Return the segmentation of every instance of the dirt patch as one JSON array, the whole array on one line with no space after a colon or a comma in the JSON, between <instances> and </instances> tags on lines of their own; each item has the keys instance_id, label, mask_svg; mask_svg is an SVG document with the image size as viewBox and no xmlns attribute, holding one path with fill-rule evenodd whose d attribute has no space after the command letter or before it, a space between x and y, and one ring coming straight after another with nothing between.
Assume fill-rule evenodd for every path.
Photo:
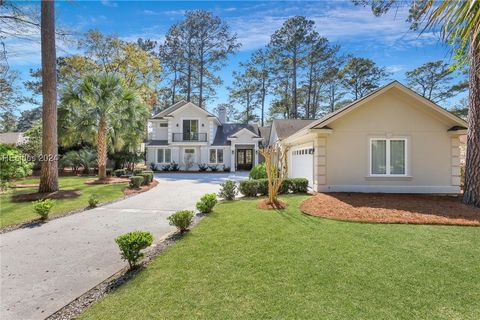
<instances>
[{"instance_id":1,"label":"dirt patch","mask_svg":"<svg viewBox=\"0 0 480 320\"><path fill-rule=\"evenodd\" d=\"M64 199L75 198L81 195L82 191L77 189L73 190L60 190L55 192L47 193L37 193L39 192L29 193L19 194L12 196L12 202L25 202L34 201L42 199Z\"/></svg>"},{"instance_id":2,"label":"dirt patch","mask_svg":"<svg viewBox=\"0 0 480 320\"><path fill-rule=\"evenodd\" d=\"M127 178L113 177L108 177L104 179L99 179L89 180L85 181L85 184L91 185L102 184L106 184L125 183L129 183L130 181L131 180Z\"/></svg>"},{"instance_id":3,"label":"dirt patch","mask_svg":"<svg viewBox=\"0 0 480 320\"><path fill-rule=\"evenodd\" d=\"M157 186L159 182L157 180L153 180L149 185L143 185L139 188L135 189L132 189L128 187L124 189L124 195L126 195L126 196L144 192L149 190Z\"/></svg>"},{"instance_id":4,"label":"dirt patch","mask_svg":"<svg viewBox=\"0 0 480 320\"><path fill-rule=\"evenodd\" d=\"M286 208L287 207L287 203L283 201L279 200L276 201L278 202L272 203L266 198L265 199L261 199L257 205L258 210L259 209L266 210L281 210Z\"/></svg>"},{"instance_id":5,"label":"dirt patch","mask_svg":"<svg viewBox=\"0 0 480 320\"><path fill-rule=\"evenodd\" d=\"M17 184L12 187L14 188L34 188L39 187L39 184L37 183L35 184Z\"/></svg>"},{"instance_id":6,"label":"dirt patch","mask_svg":"<svg viewBox=\"0 0 480 320\"><path fill-rule=\"evenodd\" d=\"M307 214L322 217L346 221L382 223L425 224L460 225L480 226L480 209L461 203L461 197L439 196L403 194L335 193L320 193L304 201L300 207L301 211Z\"/></svg>"}]
</instances>

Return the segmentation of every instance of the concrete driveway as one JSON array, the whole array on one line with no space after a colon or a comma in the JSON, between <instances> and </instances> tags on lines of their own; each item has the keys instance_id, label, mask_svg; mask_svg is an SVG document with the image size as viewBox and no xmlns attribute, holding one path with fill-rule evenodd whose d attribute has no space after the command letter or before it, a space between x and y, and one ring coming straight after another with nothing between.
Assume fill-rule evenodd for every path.
<instances>
[{"instance_id":1,"label":"concrete driveway","mask_svg":"<svg viewBox=\"0 0 480 320\"><path fill-rule=\"evenodd\" d=\"M135 230L147 230L153 233L157 240L173 230L166 219L172 212L183 209L193 209L197 200L206 192L218 192L220 183L228 179L242 180L247 174L207 173L194 173L190 174L176 173L160 173L155 176L160 182L157 187L149 191L115 203L91 210L50 221L38 227L20 229L0 235L0 262L1 268L0 319L42 319L48 316L126 266L126 262L122 261L114 238L121 234Z\"/></svg>"}]
</instances>

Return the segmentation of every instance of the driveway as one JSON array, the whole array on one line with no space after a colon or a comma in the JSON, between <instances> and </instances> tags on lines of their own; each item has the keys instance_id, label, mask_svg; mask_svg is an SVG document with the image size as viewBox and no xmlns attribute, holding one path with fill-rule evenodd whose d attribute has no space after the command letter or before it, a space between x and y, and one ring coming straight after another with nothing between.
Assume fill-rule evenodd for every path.
<instances>
[{"instance_id":1,"label":"driveway","mask_svg":"<svg viewBox=\"0 0 480 320\"><path fill-rule=\"evenodd\" d=\"M135 230L148 230L154 234L156 241L173 230L166 219L172 212L183 209L193 209L197 200L206 192L218 192L220 183L228 179L242 180L247 174L207 173L203 174L161 173L155 176L160 182L157 187L149 191L112 204L54 220L37 227L20 229L0 235L0 262L1 268L0 319L42 319L48 316L126 266L126 262L121 260L114 238L121 234Z\"/></svg>"}]
</instances>

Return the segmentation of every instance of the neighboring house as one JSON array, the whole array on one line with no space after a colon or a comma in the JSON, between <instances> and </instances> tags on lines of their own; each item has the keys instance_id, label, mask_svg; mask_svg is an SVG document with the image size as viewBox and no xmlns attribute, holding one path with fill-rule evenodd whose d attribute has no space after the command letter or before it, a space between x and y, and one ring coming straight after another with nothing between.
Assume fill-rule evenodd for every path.
<instances>
[{"instance_id":1,"label":"neighboring house","mask_svg":"<svg viewBox=\"0 0 480 320\"><path fill-rule=\"evenodd\" d=\"M291 119L276 119L272 121L271 131L268 138L269 145L273 145L287 138L306 126L316 120Z\"/></svg>"},{"instance_id":2,"label":"neighboring house","mask_svg":"<svg viewBox=\"0 0 480 320\"><path fill-rule=\"evenodd\" d=\"M23 133L21 132L8 132L4 133L0 133L0 143L2 144L6 144L14 146L18 146L24 143L25 143L26 139Z\"/></svg>"},{"instance_id":3,"label":"neighboring house","mask_svg":"<svg viewBox=\"0 0 480 320\"><path fill-rule=\"evenodd\" d=\"M259 162L259 148L263 145L259 127L255 125L243 124L230 124L225 122L226 116L225 110L221 109L218 117L192 103L181 100L148 120L151 131L150 139L146 144L147 164L154 163L159 169L163 166L172 162L179 164L182 170L197 170L199 163L217 167L221 170L227 166L231 171L242 170L249 170Z\"/></svg>"},{"instance_id":4,"label":"neighboring house","mask_svg":"<svg viewBox=\"0 0 480 320\"><path fill-rule=\"evenodd\" d=\"M384 192L407 193L460 193L460 136L466 134L467 123L429 100L424 98L396 81L387 85L356 101L307 125L280 142L289 146L289 168L291 177L307 177L314 191L325 192Z\"/></svg>"}]
</instances>

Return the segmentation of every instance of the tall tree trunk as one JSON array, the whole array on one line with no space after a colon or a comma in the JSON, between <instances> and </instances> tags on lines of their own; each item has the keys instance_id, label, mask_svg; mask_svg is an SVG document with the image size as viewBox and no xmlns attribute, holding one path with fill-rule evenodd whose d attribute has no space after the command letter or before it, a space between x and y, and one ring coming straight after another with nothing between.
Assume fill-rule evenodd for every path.
<instances>
[{"instance_id":1,"label":"tall tree trunk","mask_svg":"<svg viewBox=\"0 0 480 320\"><path fill-rule=\"evenodd\" d=\"M175 104L176 92L177 75L177 66L175 65L174 77L172 87L172 105Z\"/></svg>"},{"instance_id":2,"label":"tall tree trunk","mask_svg":"<svg viewBox=\"0 0 480 320\"><path fill-rule=\"evenodd\" d=\"M293 87L293 107L294 109L293 118L296 119L298 118L298 114L297 97L297 55L296 50L295 50L293 58L293 77L292 81Z\"/></svg>"},{"instance_id":3,"label":"tall tree trunk","mask_svg":"<svg viewBox=\"0 0 480 320\"><path fill-rule=\"evenodd\" d=\"M56 88L56 58L55 35L55 28L54 1L42 0L41 5L41 39L42 73L42 98L43 102L42 127L42 159L39 192L52 192L58 190L58 156L57 133L57 108L56 101L57 97Z\"/></svg>"},{"instance_id":4,"label":"tall tree trunk","mask_svg":"<svg viewBox=\"0 0 480 320\"><path fill-rule=\"evenodd\" d=\"M472 40L470 43L470 68L469 91L469 104L468 123L467 150L465 172L464 196L463 201L464 203L480 207L480 46L479 48L480 39L478 36L475 44Z\"/></svg>"},{"instance_id":5,"label":"tall tree trunk","mask_svg":"<svg viewBox=\"0 0 480 320\"><path fill-rule=\"evenodd\" d=\"M308 91L307 95L306 112L306 118L309 119L310 119L310 113L311 99L313 83L313 63L310 63L309 74Z\"/></svg>"},{"instance_id":6,"label":"tall tree trunk","mask_svg":"<svg viewBox=\"0 0 480 320\"><path fill-rule=\"evenodd\" d=\"M202 55L200 60L199 81L199 107L202 108L203 104L203 85L204 67L204 62L203 55Z\"/></svg>"},{"instance_id":7,"label":"tall tree trunk","mask_svg":"<svg viewBox=\"0 0 480 320\"><path fill-rule=\"evenodd\" d=\"M97 138L97 153L98 171L99 179L105 179L106 177L107 150L107 126L105 118L101 117L99 121L98 127Z\"/></svg>"},{"instance_id":8,"label":"tall tree trunk","mask_svg":"<svg viewBox=\"0 0 480 320\"><path fill-rule=\"evenodd\" d=\"M261 102L261 125L263 128L264 124L264 118L265 102L265 98L266 94L265 83L266 81L265 76L262 80L262 84L261 95L262 95Z\"/></svg>"}]
</instances>

